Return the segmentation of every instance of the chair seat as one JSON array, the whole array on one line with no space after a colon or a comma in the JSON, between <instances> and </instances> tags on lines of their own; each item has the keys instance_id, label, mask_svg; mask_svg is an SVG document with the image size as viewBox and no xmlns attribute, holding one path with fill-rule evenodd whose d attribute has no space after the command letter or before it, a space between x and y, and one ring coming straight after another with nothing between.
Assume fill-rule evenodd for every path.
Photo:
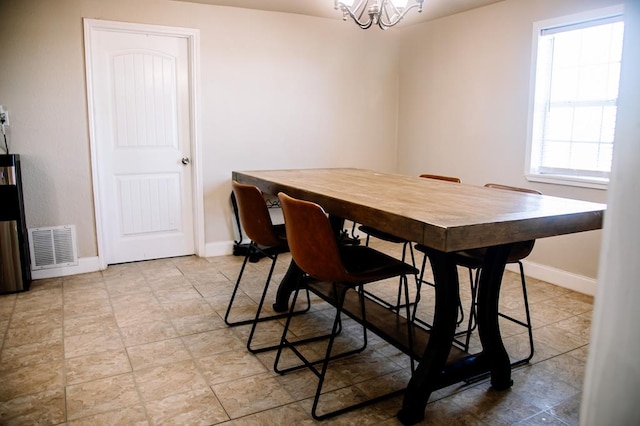
<instances>
[{"instance_id":1,"label":"chair seat","mask_svg":"<svg viewBox=\"0 0 640 426\"><path fill-rule=\"evenodd\" d=\"M340 249L340 254L347 272L351 275L352 281L351 283L357 285L399 276L400 275L406 275L417 274L418 270L410 265L388 255L366 246L342 246Z\"/></svg>"},{"instance_id":2,"label":"chair seat","mask_svg":"<svg viewBox=\"0 0 640 426\"><path fill-rule=\"evenodd\" d=\"M369 235L377 238L382 240L394 243L403 243L407 241L402 238L393 235L365 225L363 225L358 227L359 230Z\"/></svg>"}]
</instances>

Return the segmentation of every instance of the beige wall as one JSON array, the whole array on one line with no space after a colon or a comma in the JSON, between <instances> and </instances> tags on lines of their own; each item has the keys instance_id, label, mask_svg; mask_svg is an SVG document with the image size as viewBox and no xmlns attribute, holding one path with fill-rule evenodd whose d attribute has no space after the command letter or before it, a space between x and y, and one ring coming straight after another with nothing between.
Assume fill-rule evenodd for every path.
<instances>
[{"instance_id":1,"label":"beige wall","mask_svg":"<svg viewBox=\"0 0 640 426\"><path fill-rule=\"evenodd\" d=\"M233 237L229 201L231 170L238 169L338 166L354 166L393 171L396 163L397 53L394 35L362 31L337 20L161 0L55 0L4 0L0 12L0 39L3 45L0 67L0 101L10 112L10 149L23 157L27 226L34 227L73 224L77 226L79 257L97 256L87 122L82 17L195 28L200 30L200 113L205 212L205 244L228 247Z\"/></svg>"},{"instance_id":2,"label":"beige wall","mask_svg":"<svg viewBox=\"0 0 640 426\"><path fill-rule=\"evenodd\" d=\"M524 178L524 163L526 143L531 62L532 22L621 3L617 0L507 0L478 9L403 29L401 51L398 170L406 174L435 173L458 176L466 183L482 185L488 181L540 189L544 194L606 203L606 191L529 182ZM528 260L545 267L554 268L596 280L601 232L596 231L540 240Z\"/></svg>"}]
</instances>

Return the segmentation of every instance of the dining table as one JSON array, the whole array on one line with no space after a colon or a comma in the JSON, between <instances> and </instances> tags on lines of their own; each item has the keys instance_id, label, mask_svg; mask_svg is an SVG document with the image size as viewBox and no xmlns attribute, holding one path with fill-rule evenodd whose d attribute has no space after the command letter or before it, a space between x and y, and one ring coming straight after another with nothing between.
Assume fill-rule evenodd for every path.
<instances>
[{"instance_id":1,"label":"dining table","mask_svg":"<svg viewBox=\"0 0 640 426\"><path fill-rule=\"evenodd\" d=\"M419 361L404 391L402 406L396 417L404 424L414 424L423 420L430 395L435 390L488 373L492 389L505 390L512 386L510 359L502 340L498 320L498 305L501 283L509 251L514 243L559 235L602 229L605 204L551 196L517 192L357 168L311 168L307 169L232 171L232 179L241 183L256 185L266 194L276 195L280 192L321 205L338 227L347 219L425 246L433 273L435 289L435 311L430 329L420 331L425 337L413 342L420 347L407 350ZM453 345L458 311L459 287L456 252L475 248L487 248L481 271L477 299L477 324L481 347L478 353L467 353ZM287 309L289 297L301 272L293 261L278 290L274 307L283 310Z\"/></svg>"}]
</instances>

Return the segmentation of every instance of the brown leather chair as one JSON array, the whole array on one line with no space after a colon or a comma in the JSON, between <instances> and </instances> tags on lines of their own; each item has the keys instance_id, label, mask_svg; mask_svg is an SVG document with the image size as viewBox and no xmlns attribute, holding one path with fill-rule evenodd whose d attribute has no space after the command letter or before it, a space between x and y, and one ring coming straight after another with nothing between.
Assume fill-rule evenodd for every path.
<instances>
[{"instance_id":1,"label":"brown leather chair","mask_svg":"<svg viewBox=\"0 0 640 426\"><path fill-rule=\"evenodd\" d=\"M312 416L316 419L320 420L346 412L397 394L398 392L347 406L338 410L318 415L317 410L328 366L331 360L362 351L366 346L366 306L363 288L366 284L398 276L407 287L407 276L418 272L414 267L369 247L339 244L325 212L320 206L314 203L293 198L281 192L279 196L284 216L289 245L294 261L310 279L302 281L309 290L334 306L336 312L324 359L317 361L310 361L296 347L296 343L289 340L288 335L292 316L288 317L274 364L274 370L281 374L301 368L307 367L318 376L319 380L312 408ZM341 329L341 317L345 303L352 309L345 312L363 324L364 343L363 347L337 355L332 355L334 340ZM283 369L278 366L284 348L290 348L300 359L304 365ZM294 293L290 313L294 312L297 297L301 284ZM408 296L405 292L407 319L410 315ZM411 346L411 322L407 321L408 328L407 335ZM320 362L323 367L316 367Z\"/></svg>"},{"instance_id":2,"label":"brown leather chair","mask_svg":"<svg viewBox=\"0 0 640 426\"><path fill-rule=\"evenodd\" d=\"M534 351L534 345L532 327L526 285L526 280L522 260L530 254L535 244L535 240L520 242L514 244L507 258L507 264L518 264L522 289L526 322L500 312L498 314L502 317L526 328L528 332L529 346L529 354L524 358L512 363L512 365L527 363L533 357ZM467 250L457 253L457 263L462 266L468 268L471 288L471 296L472 298L468 326L465 335L464 350L467 351L469 347L471 334L477 325L477 313L476 309L477 305L477 293L480 274L483 260L487 250L486 248L479 248L477 249ZM536 190L491 183L487 183L484 187L542 195L540 191Z\"/></svg>"},{"instance_id":3,"label":"brown leather chair","mask_svg":"<svg viewBox=\"0 0 640 426\"><path fill-rule=\"evenodd\" d=\"M276 263L279 254L288 251L288 247L285 228L283 224L277 225L273 224L262 192L256 186L246 185L233 181L232 185L237 204L241 224L251 241L238 276L225 314L225 323L230 326L234 326L252 324L246 347L250 352L255 353L275 349L277 344L256 349L251 346L258 323L269 320L287 317L286 313L261 317L262 310ZM250 258L259 253L272 261L258 306L255 317L243 320L231 321L230 316L247 262ZM305 311L309 309L309 300L307 292L307 306Z\"/></svg>"},{"instance_id":4,"label":"brown leather chair","mask_svg":"<svg viewBox=\"0 0 640 426\"><path fill-rule=\"evenodd\" d=\"M365 245L368 246L371 236L389 242L403 245L401 260L405 262L408 248L411 259L412 266L416 266L415 258L411 242L402 238L366 225L362 225L357 228L366 234ZM420 174L421 178L433 179L457 183L461 183L460 178L448 176L432 174ZM402 308L401 299L401 292L402 288L400 285L398 289L397 301L395 305L385 301L373 294L370 295L378 301L395 310ZM420 289L424 273L424 269L426 257L425 255L422 266L422 271L419 278L416 283L417 287L416 297L412 303L417 305L420 297Z\"/></svg>"}]
</instances>

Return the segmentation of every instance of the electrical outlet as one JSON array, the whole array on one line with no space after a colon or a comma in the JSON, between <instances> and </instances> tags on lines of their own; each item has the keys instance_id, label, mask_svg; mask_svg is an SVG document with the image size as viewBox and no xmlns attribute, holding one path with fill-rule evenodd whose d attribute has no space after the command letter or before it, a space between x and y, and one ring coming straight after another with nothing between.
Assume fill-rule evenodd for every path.
<instances>
[{"instance_id":1,"label":"electrical outlet","mask_svg":"<svg viewBox=\"0 0 640 426\"><path fill-rule=\"evenodd\" d=\"M8 110L7 112L1 104L0 106L0 125L4 125L9 126L9 115Z\"/></svg>"}]
</instances>

